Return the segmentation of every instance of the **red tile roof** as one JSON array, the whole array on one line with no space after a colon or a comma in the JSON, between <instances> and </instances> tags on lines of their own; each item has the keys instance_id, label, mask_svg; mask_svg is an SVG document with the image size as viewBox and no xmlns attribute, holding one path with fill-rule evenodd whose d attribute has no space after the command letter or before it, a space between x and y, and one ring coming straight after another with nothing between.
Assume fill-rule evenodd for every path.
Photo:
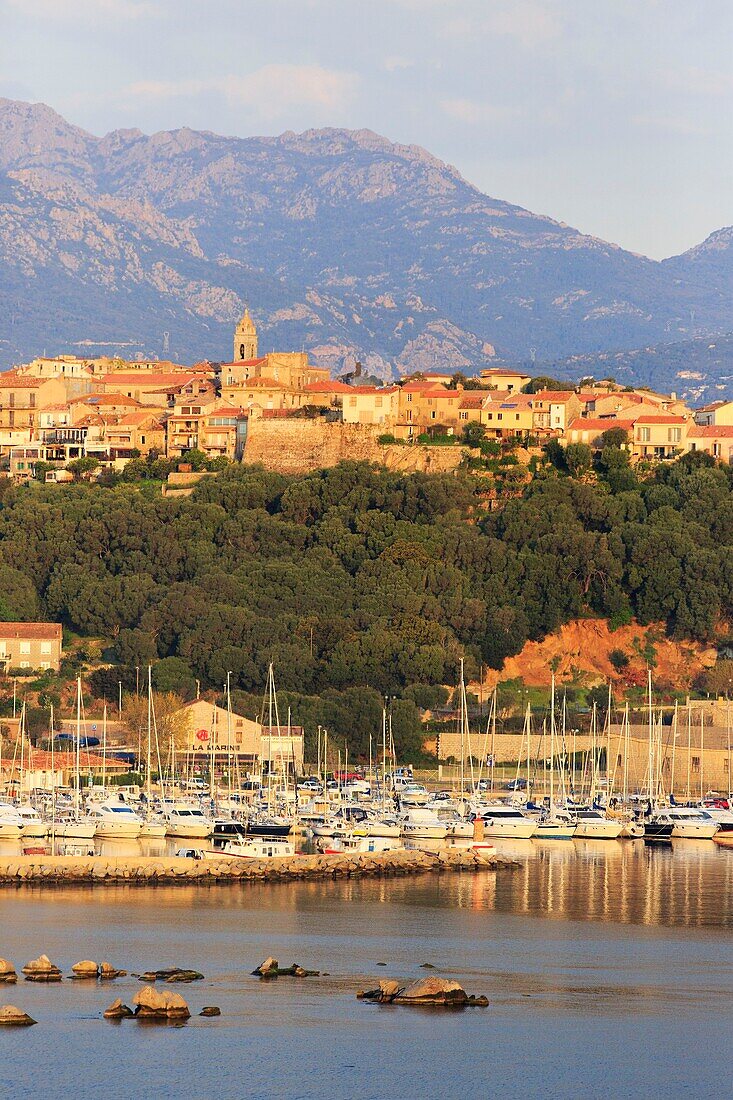
<instances>
[{"instance_id":1,"label":"red tile roof","mask_svg":"<svg viewBox=\"0 0 733 1100\"><path fill-rule=\"evenodd\" d=\"M619 428L629 431L633 428L635 422L632 420L621 420L614 418L585 418L579 417L572 420L568 427L568 431L578 430L595 431L603 432L610 429Z\"/></svg>"},{"instance_id":2,"label":"red tile roof","mask_svg":"<svg viewBox=\"0 0 733 1100\"><path fill-rule=\"evenodd\" d=\"M668 415L663 415L645 414L635 418L635 423L640 424L671 424L675 425L679 424L683 424L687 422L686 418L682 416Z\"/></svg>"},{"instance_id":3,"label":"red tile roof","mask_svg":"<svg viewBox=\"0 0 733 1100\"><path fill-rule=\"evenodd\" d=\"M20 388L34 389L39 388L47 379L42 379L18 374L16 371L7 371L0 373L0 388L7 389L22 389Z\"/></svg>"},{"instance_id":4,"label":"red tile roof","mask_svg":"<svg viewBox=\"0 0 733 1100\"><path fill-rule=\"evenodd\" d=\"M304 391L315 393L346 393L351 392L356 388L337 380L332 381L325 381L309 383L302 387Z\"/></svg>"},{"instance_id":5,"label":"red tile roof","mask_svg":"<svg viewBox=\"0 0 733 1100\"><path fill-rule=\"evenodd\" d=\"M690 428L688 433L688 437L699 438L733 438L733 426L717 426L707 425L703 426L695 425Z\"/></svg>"},{"instance_id":6,"label":"red tile roof","mask_svg":"<svg viewBox=\"0 0 733 1100\"><path fill-rule=\"evenodd\" d=\"M36 640L46 640L50 637L61 641L62 633L62 624L35 622L30 623L16 622L0 622L0 638L7 639L14 638Z\"/></svg>"},{"instance_id":7,"label":"red tile roof","mask_svg":"<svg viewBox=\"0 0 733 1100\"><path fill-rule=\"evenodd\" d=\"M544 390L536 392L534 395L527 395L532 396L536 399L547 400L556 403L565 403L573 397L578 396L572 391L557 391Z\"/></svg>"}]
</instances>

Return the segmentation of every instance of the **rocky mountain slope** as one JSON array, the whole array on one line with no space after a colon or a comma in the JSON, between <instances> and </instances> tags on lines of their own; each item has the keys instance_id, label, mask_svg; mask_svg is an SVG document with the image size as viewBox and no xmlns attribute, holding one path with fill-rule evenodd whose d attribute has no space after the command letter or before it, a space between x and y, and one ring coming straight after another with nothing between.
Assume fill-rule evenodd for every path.
<instances>
[{"instance_id":1,"label":"rocky mountain slope","mask_svg":"<svg viewBox=\"0 0 733 1100\"><path fill-rule=\"evenodd\" d=\"M0 367L44 350L162 354L167 332L170 356L188 362L229 357L233 324L246 299L261 329L261 348L305 348L331 368L349 368L357 358L375 373L445 366L468 371L487 365L493 356L526 359L533 348L538 361L687 338L693 330L715 333L730 329L730 229L685 255L660 263L630 253L554 221L481 194L454 170L418 147L397 145L369 131L328 130L243 139L184 129L150 135L128 129L97 138L70 124L47 107L0 99Z\"/></svg>"}]
</instances>

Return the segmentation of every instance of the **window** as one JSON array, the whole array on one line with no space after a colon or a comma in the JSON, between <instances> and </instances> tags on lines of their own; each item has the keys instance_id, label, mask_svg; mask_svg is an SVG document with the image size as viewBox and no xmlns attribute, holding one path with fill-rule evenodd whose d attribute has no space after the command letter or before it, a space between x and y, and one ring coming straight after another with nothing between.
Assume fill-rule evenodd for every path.
<instances>
[{"instance_id":1,"label":"window","mask_svg":"<svg viewBox=\"0 0 733 1100\"><path fill-rule=\"evenodd\" d=\"M412 395L413 394L409 393L406 395L406 399L409 404L412 400Z\"/></svg>"},{"instance_id":2,"label":"window","mask_svg":"<svg viewBox=\"0 0 733 1100\"><path fill-rule=\"evenodd\" d=\"M468 413L466 412L460 412L459 415L459 419L464 420L468 420Z\"/></svg>"},{"instance_id":3,"label":"window","mask_svg":"<svg viewBox=\"0 0 733 1100\"><path fill-rule=\"evenodd\" d=\"M383 398L380 396L376 397L375 398L375 408L381 408L383 404Z\"/></svg>"},{"instance_id":4,"label":"window","mask_svg":"<svg viewBox=\"0 0 733 1100\"><path fill-rule=\"evenodd\" d=\"M35 393L32 393L28 396L30 396L30 408L35 408L36 406L36 397Z\"/></svg>"},{"instance_id":5,"label":"window","mask_svg":"<svg viewBox=\"0 0 733 1100\"><path fill-rule=\"evenodd\" d=\"M503 419L503 415L502 413L498 413L497 416L497 420L501 420Z\"/></svg>"},{"instance_id":6,"label":"window","mask_svg":"<svg viewBox=\"0 0 733 1100\"><path fill-rule=\"evenodd\" d=\"M40 664L41 669L46 670L50 669L50 662L45 661Z\"/></svg>"},{"instance_id":7,"label":"window","mask_svg":"<svg viewBox=\"0 0 733 1100\"><path fill-rule=\"evenodd\" d=\"M681 438L681 429L678 427L674 427L669 429L668 434L668 441L672 443L679 443Z\"/></svg>"},{"instance_id":8,"label":"window","mask_svg":"<svg viewBox=\"0 0 733 1100\"><path fill-rule=\"evenodd\" d=\"M648 443L650 440L650 428L646 427L641 427L639 430L639 441L643 443Z\"/></svg>"},{"instance_id":9,"label":"window","mask_svg":"<svg viewBox=\"0 0 733 1100\"><path fill-rule=\"evenodd\" d=\"M430 415L431 419L434 420L436 419L437 413L434 411L432 411Z\"/></svg>"},{"instance_id":10,"label":"window","mask_svg":"<svg viewBox=\"0 0 733 1100\"><path fill-rule=\"evenodd\" d=\"M20 641L20 653L29 655L31 651L31 646L29 641Z\"/></svg>"},{"instance_id":11,"label":"window","mask_svg":"<svg viewBox=\"0 0 733 1100\"><path fill-rule=\"evenodd\" d=\"M515 414L515 420L518 421L519 421L520 417L520 414Z\"/></svg>"},{"instance_id":12,"label":"window","mask_svg":"<svg viewBox=\"0 0 733 1100\"><path fill-rule=\"evenodd\" d=\"M48 641L42 641L40 647L40 652L45 655L51 653L51 643Z\"/></svg>"},{"instance_id":13,"label":"window","mask_svg":"<svg viewBox=\"0 0 733 1100\"><path fill-rule=\"evenodd\" d=\"M144 435L140 437L140 440L143 445L146 443L146 439Z\"/></svg>"},{"instance_id":14,"label":"window","mask_svg":"<svg viewBox=\"0 0 733 1100\"><path fill-rule=\"evenodd\" d=\"M700 772L700 756L692 756L691 761L691 766L693 771Z\"/></svg>"},{"instance_id":15,"label":"window","mask_svg":"<svg viewBox=\"0 0 733 1100\"><path fill-rule=\"evenodd\" d=\"M412 420L412 410L408 410L407 415L408 422Z\"/></svg>"}]
</instances>

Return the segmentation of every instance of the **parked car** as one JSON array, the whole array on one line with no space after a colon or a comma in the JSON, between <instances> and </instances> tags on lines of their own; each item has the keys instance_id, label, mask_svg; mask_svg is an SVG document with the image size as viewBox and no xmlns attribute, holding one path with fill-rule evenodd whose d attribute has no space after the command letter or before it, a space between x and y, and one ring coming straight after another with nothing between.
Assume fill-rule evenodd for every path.
<instances>
[{"instance_id":1,"label":"parked car","mask_svg":"<svg viewBox=\"0 0 733 1100\"><path fill-rule=\"evenodd\" d=\"M505 784L505 789L512 791L525 790L527 786L527 780L524 778L517 778Z\"/></svg>"}]
</instances>

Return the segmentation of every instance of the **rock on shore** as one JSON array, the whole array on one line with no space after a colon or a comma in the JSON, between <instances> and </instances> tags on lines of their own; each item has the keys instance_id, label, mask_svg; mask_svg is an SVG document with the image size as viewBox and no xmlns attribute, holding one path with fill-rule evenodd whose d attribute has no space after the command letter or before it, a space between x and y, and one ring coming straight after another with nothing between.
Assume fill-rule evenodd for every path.
<instances>
[{"instance_id":1,"label":"rock on shore","mask_svg":"<svg viewBox=\"0 0 733 1100\"><path fill-rule=\"evenodd\" d=\"M224 857L208 860L195 860L182 857L109 857L29 856L0 858L0 885L31 883L54 885L91 884L110 885L125 883L147 885L195 884L208 886L239 881L269 882L376 876L389 877L451 871L471 873L516 865L513 861L484 850L447 848L436 853L410 850L398 850L379 853L301 855L255 859Z\"/></svg>"}]
</instances>

